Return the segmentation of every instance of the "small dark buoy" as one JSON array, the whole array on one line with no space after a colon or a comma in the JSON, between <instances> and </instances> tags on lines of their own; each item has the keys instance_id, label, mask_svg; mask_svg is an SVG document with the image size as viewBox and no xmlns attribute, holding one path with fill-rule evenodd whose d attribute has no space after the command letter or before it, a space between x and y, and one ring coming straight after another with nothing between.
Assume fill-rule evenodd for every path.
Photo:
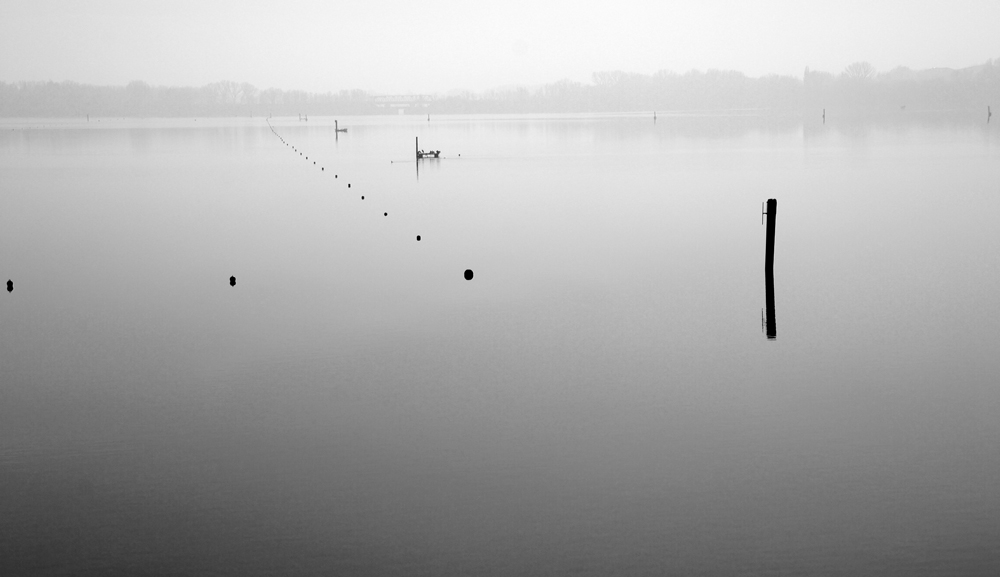
<instances>
[{"instance_id":1,"label":"small dark buoy","mask_svg":"<svg viewBox=\"0 0 1000 577\"><path fill-rule=\"evenodd\" d=\"M384 216L387 216L387 212L384 212Z\"/></svg>"},{"instance_id":2,"label":"small dark buoy","mask_svg":"<svg viewBox=\"0 0 1000 577\"><path fill-rule=\"evenodd\" d=\"M231 276L229 280L230 280L230 284L231 286L235 286L236 284L236 278L235 276Z\"/></svg>"},{"instance_id":3,"label":"small dark buoy","mask_svg":"<svg viewBox=\"0 0 1000 577\"><path fill-rule=\"evenodd\" d=\"M315 165L316 163L314 160L313 164Z\"/></svg>"},{"instance_id":4,"label":"small dark buoy","mask_svg":"<svg viewBox=\"0 0 1000 577\"><path fill-rule=\"evenodd\" d=\"M420 241L421 239L421 235L417 235L416 238L417 241Z\"/></svg>"},{"instance_id":5,"label":"small dark buoy","mask_svg":"<svg viewBox=\"0 0 1000 577\"><path fill-rule=\"evenodd\" d=\"M351 184L349 182L348 187L349 188L351 188Z\"/></svg>"},{"instance_id":6,"label":"small dark buoy","mask_svg":"<svg viewBox=\"0 0 1000 577\"><path fill-rule=\"evenodd\" d=\"M335 174L335 178L338 178L338 176L339 175Z\"/></svg>"},{"instance_id":7,"label":"small dark buoy","mask_svg":"<svg viewBox=\"0 0 1000 577\"><path fill-rule=\"evenodd\" d=\"M464 273L464 276L465 280L472 280L473 276L473 271L470 269L466 269Z\"/></svg>"},{"instance_id":8,"label":"small dark buoy","mask_svg":"<svg viewBox=\"0 0 1000 577\"><path fill-rule=\"evenodd\" d=\"M322 167L321 166L321 171L324 171L326 169Z\"/></svg>"},{"instance_id":9,"label":"small dark buoy","mask_svg":"<svg viewBox=\"0 0 1000 577\"><path fill-rule=\"evenodd\" d=\"M365 197L362 195L361 198L363 201Z\"/></svg>"},{"instance_id":10,"label":"small dark buoy","mask_svg":"<svg viewBox=\"0 0 1000 577\"><path fill-rule=\"evenodd\" d=\"M12 280L8 280L7 283L7 290L8 292L12 292L13 290L13 284Z\"/></svg>"}]
</instances>

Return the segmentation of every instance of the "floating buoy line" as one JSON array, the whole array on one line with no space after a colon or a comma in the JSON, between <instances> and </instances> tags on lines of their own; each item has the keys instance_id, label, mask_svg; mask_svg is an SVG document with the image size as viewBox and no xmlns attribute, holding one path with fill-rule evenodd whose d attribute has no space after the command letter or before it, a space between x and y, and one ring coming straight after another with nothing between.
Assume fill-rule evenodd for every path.
<instances>
[{"instance_id":1,"label":"floating buoy line","mask_svg":"<svg viewBox=\"0 0 1000 577\"><path fill-rule=\"evenodd\" d=\"M304 152L299 150L276 131L274 127L270 122L268 117L265 117L265 121L273 134L283 144L294 152L298 152L298 154L308 160L309 156L304 156ZM8 293L12 293L14 289L14 284L12 279L8 279L6 283L6 288ZM473 271L467 268L464 272L465 281L472 280L473 276ZM232 275L228 278L230 287L236 287L237 279L235 275ZM422 241L422 235L419 234L415 236L417 242ZM346 128L341 129L337 127L337 132L347 132ZM383 216L388 217L388 212L384 210ZM320 165L320 170L325 172L325 167ZM360 195L360 200L365 200L365 195ZM351 183L347 183L347 189L352 187ZM317 161L313 160L312 164L317 166ZM334 178L337 179L339 175L334 173ZM306 115L305 120L309 120ZM300 121L302 119L300 114Z\"/></svg>"},{"instance_id":2,"label":"floating buoy line","mask_svg":"<svg viewBox=\"0 0 1000 577\"><path fill-rule=\"evenodd\" d=\"M274 135L282 144L291 149L293 153L297 153L306 160L310 158L307 156L293 144L285 139L271 124L268 118L265 118L269 128ZM422 155L418 149L417 158L418 162L424 158L431 157L435 159L442 158L439 151L434 151L435 155L428 154ZM335 136L339 136L340 132L347 133L347 128L339 128L339 121L335 120ZM473 276L473 270L467 269L463 272L465 280L472 280ZM415 238L418 243L422 240L422 235L417 234ZM230 278L231 286L235 286L235 276ZM299 115L299 121L307 120L307 116ZM347 188L351 190L352 184L347 182ZM384 211L382 216L387 217L389 212ZM320 170L325 172L325 166L320 166ZM340 174L334 174L334 179L338 179ZM361 201L365 200L365 195L360 195ZM312 164L317 166L317 161L313 159ZM391 164L397 161L390 161Z\"/></svg>"}]
</instances>

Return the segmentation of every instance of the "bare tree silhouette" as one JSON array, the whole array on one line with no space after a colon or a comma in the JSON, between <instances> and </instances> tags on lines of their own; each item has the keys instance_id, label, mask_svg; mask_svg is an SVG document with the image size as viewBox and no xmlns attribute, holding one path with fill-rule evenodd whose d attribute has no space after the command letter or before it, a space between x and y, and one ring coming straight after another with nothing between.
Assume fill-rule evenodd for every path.
<instances>
[{"instance_id":1,"label":"bare tree silhouette","mask_svg":"<svg viewBox=\"0 0 1000 577\"><path fill-rule=\"evenodd\" d=\"M874 78L876 71L873 65L865 61L858 61L860 62L855 62L846 67L842 74L847 78L858 80L865 80Z\"/></svg>"}]
</instances>

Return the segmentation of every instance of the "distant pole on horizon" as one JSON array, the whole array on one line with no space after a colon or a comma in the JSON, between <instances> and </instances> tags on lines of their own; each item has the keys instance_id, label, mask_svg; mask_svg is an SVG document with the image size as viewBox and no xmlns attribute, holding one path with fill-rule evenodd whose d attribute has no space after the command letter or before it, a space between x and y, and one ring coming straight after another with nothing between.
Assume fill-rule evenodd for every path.
<instances>
[{"instance_id":1,"label":"distant pole on horizon","mask_svg":"<svg viewBox=\"0 0 1000 577\"><path fill-rule=\"evenodd\" d=\"M415 137L415 159L419 161L419 137Z\"/></svg>"},{"instance_id":2,"label":"distant pole on horizon","mask_svg":"<svg viewBox=\"0 0 1000 577\"><path fill-rule=\"evenodd\" d=\"M823 122L825 125L825 115L826 117L825 111L825 107L822 114Z\"/></svg>"},{"instance_id":3,"label":"distant pole on horizon","mask_svg":"<svg viewBox=\"0 0 1000 577\"><path fill-rule=\"evenodd\" d=\"M988 124L990 121L990 119L992 115L991 109L989 105L988 106Z\"/></svg>"}]
</instances>

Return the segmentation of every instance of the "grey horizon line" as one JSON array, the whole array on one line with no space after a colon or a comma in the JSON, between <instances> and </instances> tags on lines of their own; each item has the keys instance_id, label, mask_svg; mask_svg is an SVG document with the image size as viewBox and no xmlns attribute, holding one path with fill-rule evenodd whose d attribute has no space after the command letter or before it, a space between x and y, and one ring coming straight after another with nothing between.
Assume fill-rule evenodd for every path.
<instances>
[{"instance_id":1,"label":"grey horizon line","mask_svg":"<svg viewBox=\"0 0 1000 577\"><path fill-rule=\"evenodd\" d=\"M592 81L595 75L605 73L618 73L629 76L643 76L651 78L663 73L673 76L682 76L693 73L706 74L714 72L723 73L738 73L749 79L757 79L774 77L802 80L807 72L833 74L837 74L818 69L812 69L806 64L801 75L770 73L752 76L735 69L707 68L703 71L694 67L681 73L670 69L661 69L652 73L628 72L618 69L592 71L590 84L563 78L543 83L526 84L522 83L505 84L479 90L456 88L427 92L420 92L400 90L390 91L378 91L362 88L342 88L337 90L313 91L295 88L281 88L273 86L261 88L250 82L222 79L200 85L188 84L152 84L141 79L134 79L124 84L101 84L72 80L36 80L0 81L9 85L26 84L76 84L81 86L126 88L130 85L138 83L154 88L173 88L177 89L190 88L198 89L218 84L233 83L240 86L248 85L262 92L273 90L323 95L358 91L371 95L416 94L438 94L457 91L468 94L484 94L492 91L519 88L531 89L568 82L585 86L598 86ZM946 70L959 71L994 63L1000 59L988 58L982 63L958 67L935 67L915 69L900 64L884 72L902 69L918 72L934 70ZM851 64L868 63L862 60ZM843 75L850 65L838 74Z\"/></svg>"}]
</instances>

